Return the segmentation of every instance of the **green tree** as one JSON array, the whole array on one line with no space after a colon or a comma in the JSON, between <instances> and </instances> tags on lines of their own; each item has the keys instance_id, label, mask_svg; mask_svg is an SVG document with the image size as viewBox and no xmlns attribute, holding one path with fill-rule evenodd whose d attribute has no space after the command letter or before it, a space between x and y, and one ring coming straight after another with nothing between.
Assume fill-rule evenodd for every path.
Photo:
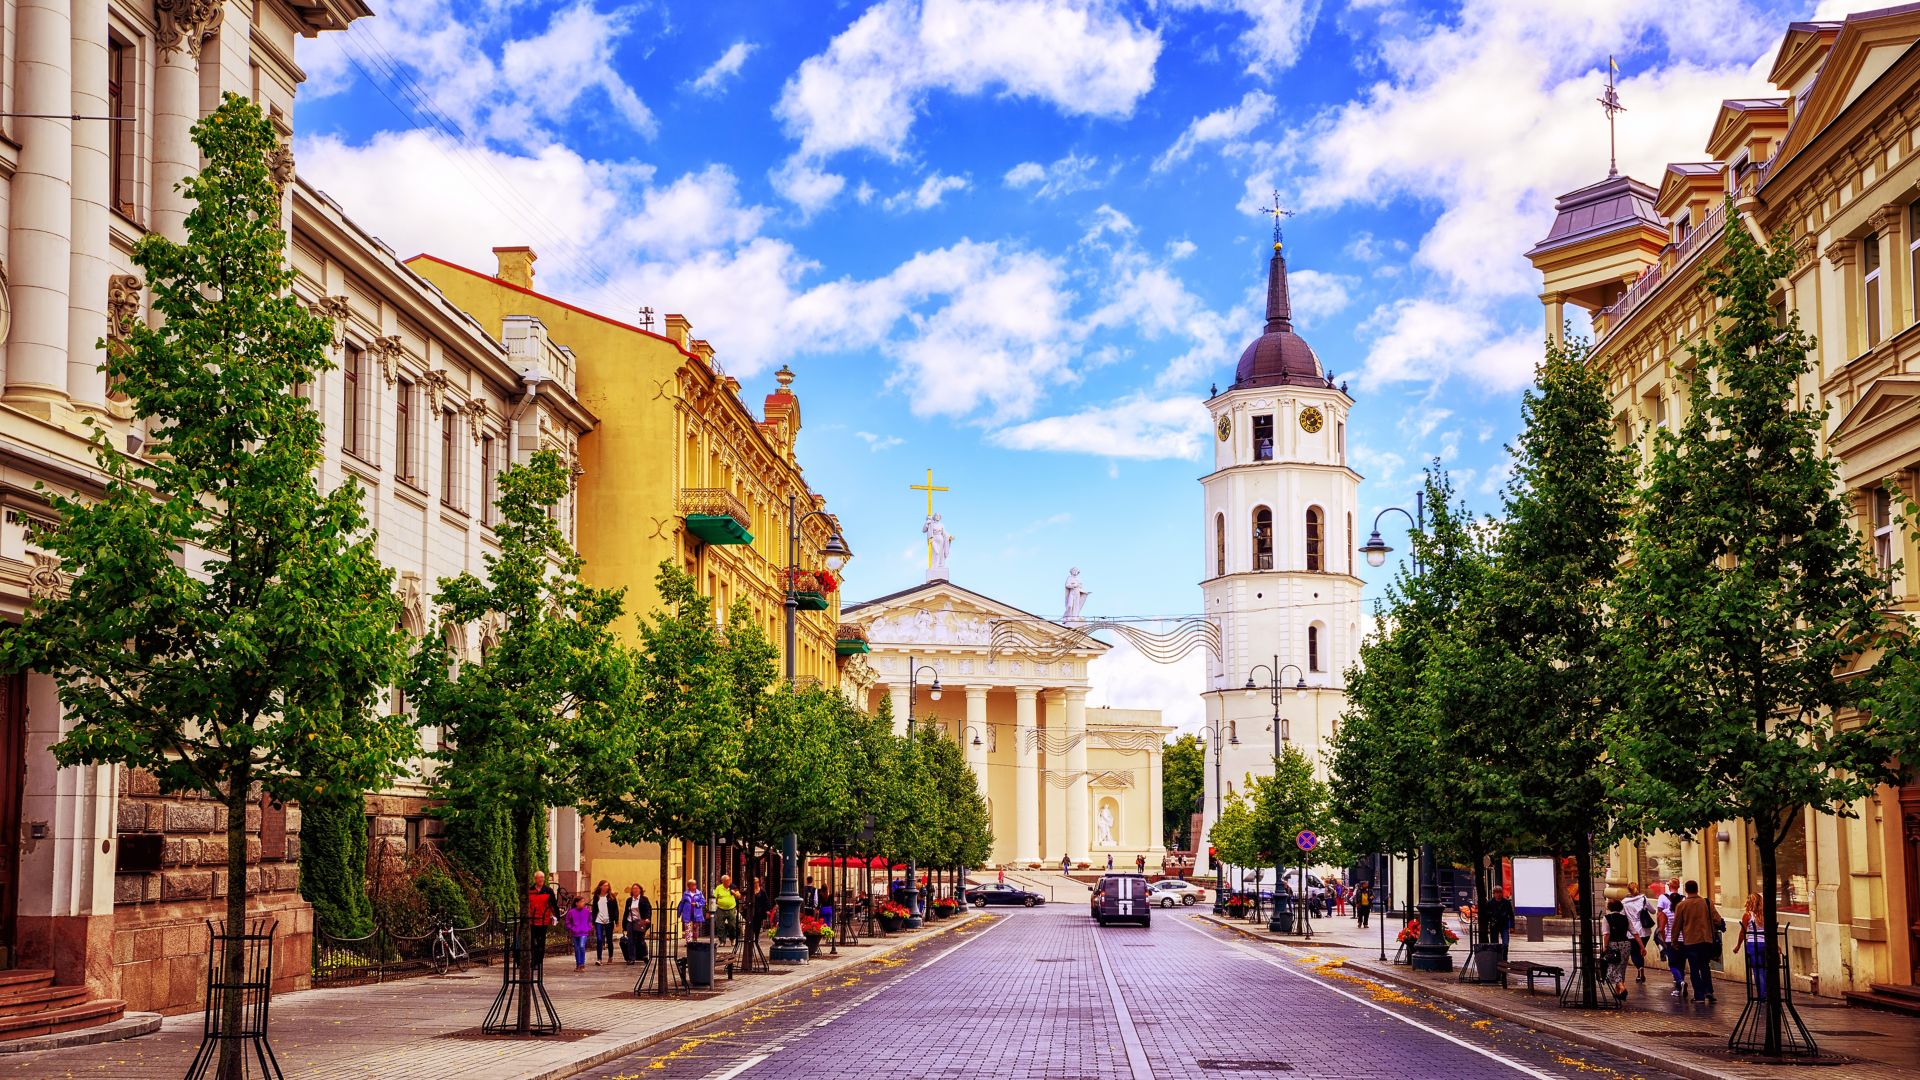
<instances>
[{"instance_id":1,"label":"green tree","mask_svg":"<svg viewBox=\"0 0 1920 1080\"><path fill-rule=\"evenodd\" d=\"M1197 735L1188 732L1163 745L1162 811L1165 836L1171 838L1175 849L1193 850L1192 815L1204 792L1204 745Z\"/></svg>"},{"instance_id":2,"label":"green tree","mask_svg":"<svg viewBox=\"0 0 1920 1080\"><path fill-rule=\"evenodd\" d=\"M743 733L735 700L737 665L715 627L711 601L699 593L692 578L664 560L656 577L661 606L642 620L641 641L623 710L637 721L610 731L606 753L595 760L595 777L585 785L581 804L613 842L624 844L654 843L661 846L661 903L666 902L666 843L676 838L714 835L727 825L736 793L749 782L742 756ZM658 919L664 956L668 919ZM659 991L665 993L665 971L660 972Z\"/></svg>"},{"instance_id":3,"label":"green tree","mask_svg":"<svg viewBox=\"0 0 1920 1080\"><path fill-rule=\"evenodd\" d=\"M504 813L511 837L513 876L521 910L534 864L537 822L553 806L577 803L587 781L606 771L596 763L625 746L621 731L634 726L624 704L631 659L611 628L622 611L622 592L591 587L580 580L582 562L549 512L568 491L572 479L565 460L545 449L499 476L495 533L500 551L485 555L486 578L465 573L439 581L437 624L416 652L409 686L419 725L437 727L445 734L433 787L454 830L494 828ZM497 640L475 660L455 655L449 630L492 621L499 627ZM531 1019L531 984L523 984L515 1026L528 1031ZM524 948L519 960L530 979L533 957Z\"/></svg>"},{"instance_id":4,"label":"green tree","mask_svg":"<svg viewBox=\"0 0 1920 1080\"><path fill-rule=\"evenodd\" d=\"M1605 752L1602 728L1616 708L1616 662L1609 625L1614 574L1622 556L1633 477L1628 453L1614 444L1605 374L1589 364L1584 341L1550 347L1521 406L1525 427L1513 454L1514 468L1492 566L1437 649L1427 674L1436 700L1445 713L1470 722L1464 781L1477 798L1511 811L1497 822L1516 844L1538 839L1557 853L1575 854L1583 887L1577 889L1583 1004L1598 1006L1591 865L1596 843L1613 838L1619 779ZM1494 940L1494 927L1482 925L1483 940ZM1485 873L1479 873L1480 899L1485 902Z\"/></svg>"},{"instance_id":5,"label":"green tree","mask_svg":"<svg viewBox=\"0 0 1920 1080\"><path fill-rule=\"evenodd\" d=\"M145 273L160 326L133 323L123 344L107 351L104 368L153 439L144 458L125 457L104 427L92 439L105 490L97 501L50 497L59 522L35 540L57 556L70 584L66 595L38 603L5 637L5 666L53 674L72 727L53 750L59 764L116 763L152 771L164 791L209 793L227 807L227 924L237 932L247 922L246 812L259 791L282 803L362 790L388 781L416 747L410 725L375 710L376 690L390 681L404 652L390 572L379 564L356 483L321 491L322 425L310 402L294 391L328 369L329 327L297 302L284 252L283 201L265 163L277 136L257 105L231 94L192 130L205 166L183 186L193 204L184 245L151 233L136 243L131 261ZM245 962L237 936L222 959L228 978L239 982ZM240 1065L238 1038L224 1044L219 1076L234 1078ZM227 1033L240 1031L240 1001L231 997L220 1022Z\"/></svg>"},{"instance_id":6,"label":"green tree","mask_svg":"<svg viewBox=\"0 0 1920 1080\"><path fill-rule=\"evenodd\" d=\"M1646 824L1687 832L1733 817L1747 822L1758 850L1764 907L1767 983L1765 1051L1779 1052L1784 1028L1777 929L1778 848L1809 808L1841 814L1880 785L1895 780L1894 761L1915 748L1915 714L1895 708L1864 712L1878 697L1895 706L1887 676L1901 672L1906 648L1881 616L1886 582L1868 562L1834 466L1820 442L1827 411L1800 391L1812 343L1793 312L1773 305L1779 282L1794 266L1794 243L1784 234L1763 246L1730 211L1723 256L1705 277L1720 314L1704 339L1689 345L1694 367L1682 370L1692 409L1677 433L1658 429L1619 590L1618 640L1624 702L1611 733L1613 750L1626 765L1626 790Z\"/></svg>"},{"instance_id":7,"label":"green tree","mask_svg":"<svg viewBox=\"0 0 1920 1080\"><path fill-rule=\"evenodd\" d=\"M368 849L365 799L356 792L342 792L310 797L302 803L299 868L301 893L313 906L319 931L336 938L362 937L373 932L373 910L366 886Z\"/></svg>"},{"instance_id":8,"label":"green tree","mask_svg":"<svg viewBox=\"0 0 1920 1080\"><path fill-rule=\"evenodd\" d=\"M1272 852L1259 842L1253 803L1246 790L1235 790L1225 794L1206 839L1214 849L1216 858L1223 863L1244 868L1263 866Z\"/></svg>"}]
</instances>

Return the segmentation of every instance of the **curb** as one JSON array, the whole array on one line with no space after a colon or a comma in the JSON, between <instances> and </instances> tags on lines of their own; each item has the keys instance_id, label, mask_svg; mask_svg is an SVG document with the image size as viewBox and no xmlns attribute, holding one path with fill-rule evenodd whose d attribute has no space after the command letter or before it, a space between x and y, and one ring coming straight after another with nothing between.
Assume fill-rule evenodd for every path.
<instances>
[{"instance_id":1,"label":"curb","mask_svg":"<svg viewBox=\"0 0 1920 1080\"><path fill-rule=\"evenodd\" d=\"M115 1042L149 1034L160 1029L162 1015L154 1012L128 1012L119 1019L109 1023L71 1031L0 1041L0 1055L59 1049Z\"/></svg>"},{"instance_id":2,"label":"curb","mask_svg":"<svg viewBox=\"0 0 1920 1080\"><path fill-rule=\"evenodd\" d=\"M1629 1054L1646 1058L1662 1070L1694 1080L1750 1080L1749 1076L1720 1070L1669 1056L1659 1056L1630 1049L1605 1036L1538 1016L1441 985L1435 985L1407 978L1392 967L1380 965L1377 961L1341 957L1342 967L1405 990L1474 1010L1573 1043L1617 1054ZM1294 950L1311 950L1317 948L1310 943L1281 940L1265 937L1207 914L1200 918L1252 939ZM1688 1052L1680 1047L1662 1047L1669 1054Z\"/></svg>"},{"instance_id":3,"label":"curb","mask_svg":"<svg viewBox=\"0 0 1920 1080\"><path fill-rule=\"evenodd\" d=\"M669 1028L637 1036L630 1040L546 1070L524 1074L519 1080L562 1080L676 1037L696 1028L749 1010L793 990L847 971L852 965L844 966L809 977L804 964L797 970L804 977L795 981L787 981L731 1003L713 1012L686 1020ZM948 919L929 933L923 932L870 953L863 960L887 955L919 942L933 939L976 921L979 913L975 912L959 919Z\"/></svg>"}]
</instances>

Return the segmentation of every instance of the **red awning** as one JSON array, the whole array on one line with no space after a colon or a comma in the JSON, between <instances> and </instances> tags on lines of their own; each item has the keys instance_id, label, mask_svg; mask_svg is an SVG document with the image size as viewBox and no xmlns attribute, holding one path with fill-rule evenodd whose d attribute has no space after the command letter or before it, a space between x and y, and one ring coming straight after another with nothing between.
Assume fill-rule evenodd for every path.
<instances>
[{"instance_id":1,"label":"red awning","mask_svg":"<svg viewBox=\"0 0 1920 1080\"><path fill-rule=\"evenodd\" d=\"M858 868L865 866L871 869L883 871L889 869L886 858L877 856L865 861L856 858L822 855L809 859L807 865L822 867L844 867ZM892 869L906 870L905 864L895 864Z\"/></svg>"}]
</instances>

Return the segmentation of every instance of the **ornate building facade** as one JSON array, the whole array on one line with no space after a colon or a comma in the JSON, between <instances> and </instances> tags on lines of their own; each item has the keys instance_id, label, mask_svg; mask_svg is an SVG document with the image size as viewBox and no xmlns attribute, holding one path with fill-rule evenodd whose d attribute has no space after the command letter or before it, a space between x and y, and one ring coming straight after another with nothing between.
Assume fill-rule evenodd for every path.
<instances>
[{"instance_id":1,"label":"ornate building facade","mask_svg":"<svg viewBox=\"0 0 1920 1080\"><path fill-rule=\"evenodd\" d=\"M146 291L127 254L149 230L182 241L188 205L174 185L199 165L188 129L225 90L254 97L290 140L295 89L304 76L294 61L296 42L372 14L360 0L92 0L69 5L0 0L6 47L0 69L0 113L38 115L0 118L0 366L0 611L15 621L34 597L63 586L56 564L28 538L48 510L35 485L82 496L100 491L85 422L106 425L113 446L137 456L148 441L126 405L108 393L95 342L146 316ZM483 555L494 547L490 511L494 474L543 446L572 455L594 420L575 397L571 364L562 351L485 334L323 195L295 179L290 150L272 163L285 195L296 295L334 323L333 370L304 390L326 423L325 486L354 476L364 486L382 560L395 569L409 629L424 633L436 580L465 571L484 572ZM180 1011L197 1006L205 981L206 919L225 916L225 809L212 801L164 792L141 770L57 767L49 750L67 728L51 677L28 673L0 686L0 960L9 968L41 969L93 996L68 1019L77 1024L131 1010ZM254 913L278 918L277 985L289 989L307 983L313 918L298 890L300 811L262 800L247 812ZM382 847L401 850L432 834L417 762L408 781L368 800L368 830ZM471 653L483 645L488 627L462 627L457 647Z\"/></svg>"},{"instance_id":2,"label":"ornate building facade","mask_svg":"<svg viewBox=\"0 0 1920 1080\"><path fill-rule=\"evenodd\" d=\"M1767 77L1772 89L1720 103L1701 161L1669 164L1657 188L1618 175L1563 197L1549 236L1527 254L1542 275L1548 334L1559 339L1568 304L1593 313L1593 362L1608 374L1619 440L1648 452L1647 430L1678 424L1689 408L1681 375L1690 362L1687 347L1711 327L1714 309L1701 278L1723 248L1729 199L1743 227L1764 239L1785 229L1800 256L1776 298L1818 342L1799 395L1828 405L1826 447L1841 461L1841 479L1855 506L1861 541L1893 575L1888 608L1908 618L1920 610L1920 553L1894 518L1881 484L1890 479L1910 495L1920 491L1920 310L1920 13L1910 6L1789 25ZM1875 986L1920 984L1920 783L1881 791L1846 808L1849 816L1809 813L1782 850L1779 895L1794 980L1802 991L1885 999ZM1677 875L1698 878L1730 919L1758 886L1757 854L1742 822L1727 822L1691 836L1660 836L1614 849L1607 872L1609 890ZM1730 951L1726 963L1738 973L1741 957Z\"/></svg>"},{"instance_id":3,"label":"ornate building facade","mask_svg":"<svg viewBox=\"0 0 1920 1080\"><path fill-rule=\"evenodd\" d=\"M1249 775L1270 775L1277 746L1296 744L1317 763L1345 705L1343 672L1358 659L1361 580L1355 575L1355 531L1360 477L1347 462L1347 421L1352 398L1328 377L1312 348L1293 331L1284 252L1277 236L1270 262L1266 328L1242 353L1232 384L1207 402L1216 436L1214 470L1203 478L1203 610L1220 628L1220 650L1209 658L1204 734L1209 743L1196 872L1213 873L1204 841L1228 791L1242 788ZM1276 707L1267 686L1283 687Z\"/></svg>"}]
</instances>

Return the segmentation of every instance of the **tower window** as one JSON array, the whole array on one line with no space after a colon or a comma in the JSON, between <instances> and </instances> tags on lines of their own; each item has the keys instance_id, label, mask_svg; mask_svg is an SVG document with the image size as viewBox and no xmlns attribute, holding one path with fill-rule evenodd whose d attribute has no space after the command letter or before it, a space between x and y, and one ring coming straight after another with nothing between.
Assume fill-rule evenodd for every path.
<instances>
[{"instance_id":1,"label":"tower window","mask_svg":"<svg viewBox=\"0 0 1920 1080\"><path fill-rule=\"evenodd\" d=\"M1253 419L1253 457L1255 461L1268 461L1273 459L1273 415L1256 415Z\"/></svg>"},{"instance_id":2,"label":"tower window","mask_svg":"<svg viewBox=\"0 0 1920 1080\"><path fill-rule=\"evenodd\" d=\"M1321 571L1324 565L1323 552L1323 514L1319 507L1308 507L1305 514L1306 569L1315 572Z\"/></svg>"},{"instance_id":3,"label":"tower window","mask_svg":"<svg viewBox=\"0 0 1920 1080\"><path fill-rule=\"evenodd\" d=\"M1320 655L1320 628L1317 624L1308 626L1307 639L1308 661L1308 670L1315 672L1322 671Z\"/></svg>"},{"instance_id":4,"label":"tower window","mask_svg":"<svg viewBox=\"0 0 1920 1080\"><path fill-rule=\"evenodd\" d=\"M1263 506L1254 509L1252 534L1253 546L1253 570L1273 570L1273 531L1272 510Z\"/></svg>"},{"instance_id":5,"label":"tower window","mask_svg":"<svg viewBox=\"0 0 1920 1080\"><path fill-rule=\"evenodd\" d=\"M1344 421L1338 421L1336 425L1336 442L1337 464L1345 464L1346 446L1346 434Z\"/></svg>"},{"instance_id":6,"label":"tower window","mask_svg":"<svg viewBox=\"0 0 1920 1080\"><path fill-rule=\"evenodd\" d=\"M1227 573L1226 568L1226 528L1225 517L1223 513L1217 513L1215 521L1215 576L1223 576Z\"/></svg>"}]
</instances>

